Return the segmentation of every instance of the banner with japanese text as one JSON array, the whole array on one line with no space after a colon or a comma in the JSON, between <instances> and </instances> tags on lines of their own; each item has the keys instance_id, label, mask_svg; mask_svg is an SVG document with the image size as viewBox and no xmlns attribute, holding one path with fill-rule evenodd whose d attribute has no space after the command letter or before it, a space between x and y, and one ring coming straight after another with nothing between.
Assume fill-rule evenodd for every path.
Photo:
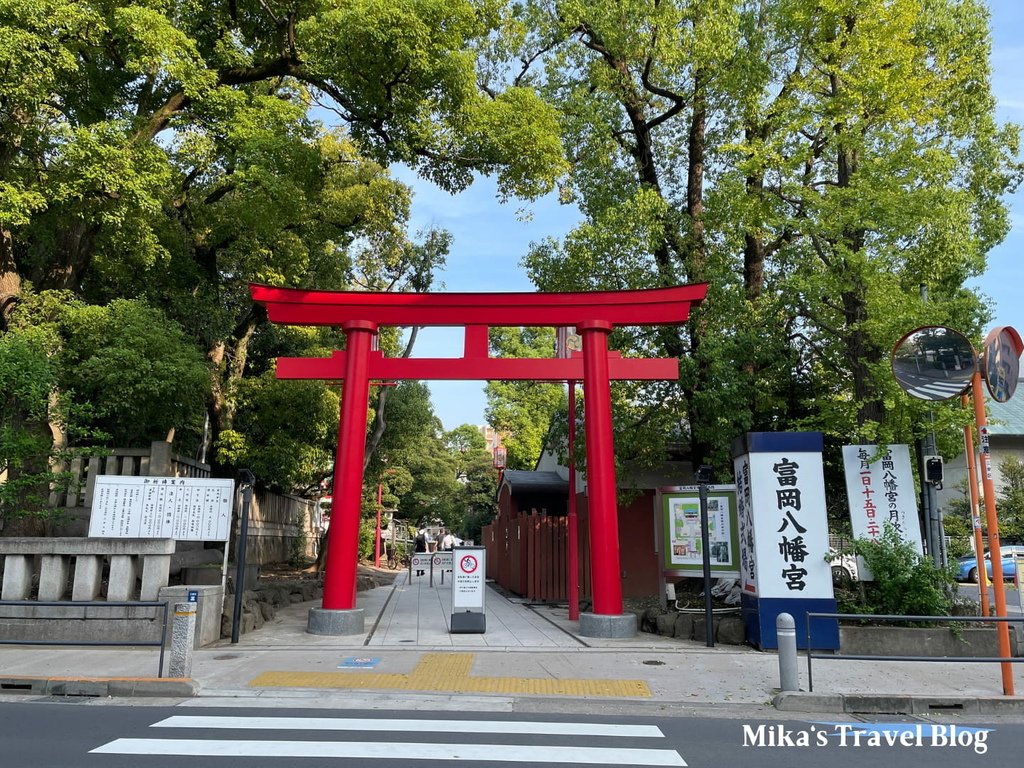
<instances>
[{"instance_id":1,"label":"banner with japanese text","mask_svg":"<svg viewBox=\"0 0 1024 768\"><path fill-rule=\"evenodd\" d=\"M898 444L889 446L859 445L844 446L842 450L847 493L854 538L875 540L881 537L886 525L891 525L902 540L911 544L919 554L923 553L922 541L916 494L908 446Z\"/></svg>"},{"instance_id":2,"label":"banner with japanese text","mask_svg":"<svg viewBox=\"0 0 1024 768\"><path fill-rule=\"evenodd\" d=\"M831 568L826 560L829 548L822 459L820 453L788 452L780 453L761 452L747 454L750 516L754 522L754 558L757 595L761 598L809 598L833 598Z\"/></svg>"}]
</instances>

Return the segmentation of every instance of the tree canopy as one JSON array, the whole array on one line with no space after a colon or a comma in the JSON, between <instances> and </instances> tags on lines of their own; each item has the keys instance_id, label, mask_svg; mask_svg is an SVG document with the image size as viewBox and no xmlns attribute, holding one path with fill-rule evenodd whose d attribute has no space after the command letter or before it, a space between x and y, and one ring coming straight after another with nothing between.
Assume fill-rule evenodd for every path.
<instances>
[{"instance_id":1,"label":"tree canopy","mask_svg":"<svg viewBox=\"0 0 1024 768\"><path fill-rule=\"evenodd\" d=\"M821 429L833 441L908 441L923 428L925 405L907 401L888 372L887 353L898 337L917 325L948 324L976 339L988 317L984 298L965 286L1008 230L1004 196L1019 182L1018 130L996 122L989 80L989 16L978 0L293 0L0 0L0 291L0 383L5 384L0 461L10 484L45 476L55 451L108 439L141 444L174 430L180 446L199 449L205 435L218 473L250 464L273 486L309 491L330 471L338 393L326 384L275 381L272 360L279 355L323 355L344 345L337 330L272 328L248 296L247 284L427 292L451 245L443 230L410 231L410 189L390 176L389 166L402 162L448 191L465 190L476 173L493 174L502 198L533 198L555 188L584 215L565 239L535 242L523 265L539 290L626 289L708 281L709 297L684 328L616 329L611 345L629 354L680 358L679 382L614 386L617 447L631 459L658 461L668 443L686 442L691 459L727 466L730 438L747 430ZM432 510L452 524L483 499L484 457L469 434L444 435L419 384L375 390L366 469L368 481L389 476L411 516ZM507 437L511 466L531 467L565 391L559 386L491 384L489 418ZM493 329L490 344L500 354L550 354L549 331ZM417 334L387 329L379 340L387 354L408 354ZM942 442L956 440L957 409L936 408L934 425Z\"/></svg>"}]
</instances>

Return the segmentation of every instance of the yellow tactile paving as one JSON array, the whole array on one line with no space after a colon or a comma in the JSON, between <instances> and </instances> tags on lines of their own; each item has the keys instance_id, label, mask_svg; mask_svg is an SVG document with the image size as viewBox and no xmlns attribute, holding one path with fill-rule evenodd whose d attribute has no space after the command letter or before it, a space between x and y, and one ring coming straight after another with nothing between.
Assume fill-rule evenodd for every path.
<instances>
[{"instance_id":1,"label":"yellow tactile paving","mask_svg":"<svg viewBox=\"0 0 1024 768\"><path fill-rule=\"evenodd\" d=\"M626 697L650 697L651 693L646 683L640 680L525 678L511 677L474 677L470 675L474 653L426 653L409 675L340 671L334 672L265 672L249 682L250 687L304 687L328 689L380 689L455 692Z\"/></svg>"}]
</instances>

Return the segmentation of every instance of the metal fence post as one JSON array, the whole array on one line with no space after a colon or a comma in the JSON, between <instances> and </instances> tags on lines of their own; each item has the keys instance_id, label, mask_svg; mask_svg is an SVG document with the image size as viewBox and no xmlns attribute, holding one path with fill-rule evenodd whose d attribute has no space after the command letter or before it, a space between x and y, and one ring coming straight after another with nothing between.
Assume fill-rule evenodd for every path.
<instances>
[{"instance_id":1,"label":"metal fence post","mask_svg":"<svg viewBox=\"0 0 1024 768\"><path fill-rule=\"evenodd\" d=\"M779 613L776 619L776 628L778 644L778 652L780 676L780 691L799 691L799 677L795 621L793 616L787 613Z\"/></svg>"}]
</instances>

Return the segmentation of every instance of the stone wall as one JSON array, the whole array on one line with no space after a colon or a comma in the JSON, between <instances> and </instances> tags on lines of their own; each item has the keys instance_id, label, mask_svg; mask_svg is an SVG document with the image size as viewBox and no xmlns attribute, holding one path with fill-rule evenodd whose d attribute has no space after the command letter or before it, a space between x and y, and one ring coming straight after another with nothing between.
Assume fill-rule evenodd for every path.
<instances>
[{"instance_id":1,"label":"stone wall","mask_svg":"<svg viewBox=\"0 0 1024 768\"><path fill-rule=\"evenodd\" d=\"M706 641L706 618L703 612L695 613L675 611L652 607L641 612L637 610L639 630L682 640ZM735 613L714 614L713 619L713 637L716 643L732 645L742 645L746 643L745 628L742 618L737 610Z\"/></svg>"}]
</instances>

